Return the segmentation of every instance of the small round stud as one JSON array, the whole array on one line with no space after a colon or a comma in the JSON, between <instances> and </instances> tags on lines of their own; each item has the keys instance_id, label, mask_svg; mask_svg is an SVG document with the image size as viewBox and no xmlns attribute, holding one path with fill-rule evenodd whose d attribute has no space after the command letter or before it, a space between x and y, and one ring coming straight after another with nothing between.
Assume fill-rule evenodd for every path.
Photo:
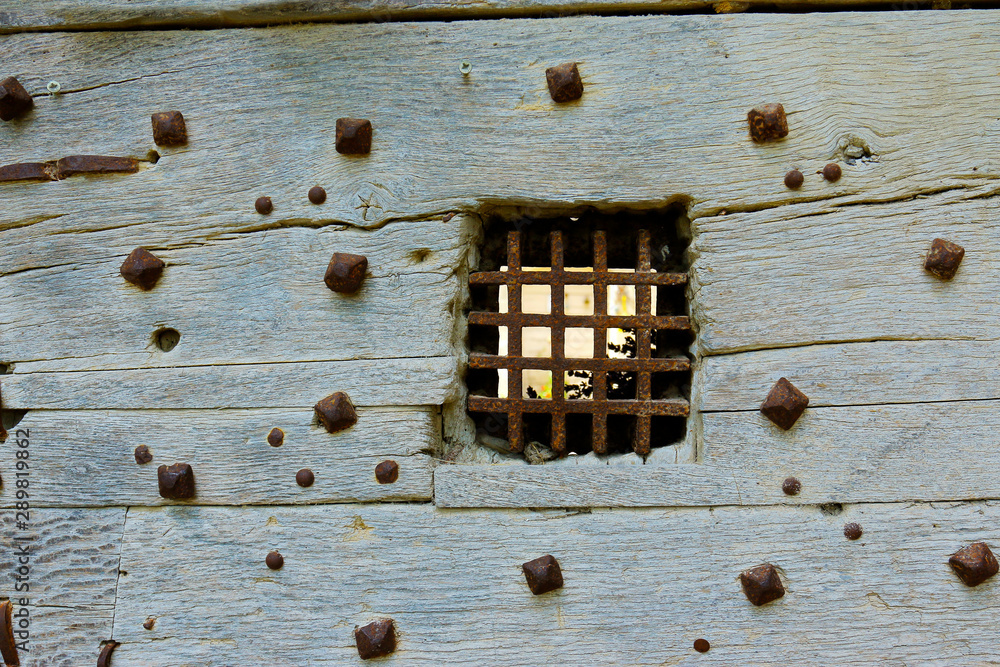
<instances>
[{"instance_id":1,"label":"small round stud","mask_svg":"<svg viewBox=\"0 0 1000 667\"><path fill-rule=\"evenodd\" d=\"M327 195L325 189L319 186L313 186L308 192L308 198L310 202L316 205L322 204L326 201Z\"/></svg>"},{"instance_id":2,"label":"small round stud","mask_svg":"<svg viewBox=\"0 0 1000 667\"><path fill-rule=\"evenodd\" d=\"M271 213L273 210L273 203L270 197L259 197L255 202L255 208L258 213L264 215Z\"/></svg>"}]
</instances>

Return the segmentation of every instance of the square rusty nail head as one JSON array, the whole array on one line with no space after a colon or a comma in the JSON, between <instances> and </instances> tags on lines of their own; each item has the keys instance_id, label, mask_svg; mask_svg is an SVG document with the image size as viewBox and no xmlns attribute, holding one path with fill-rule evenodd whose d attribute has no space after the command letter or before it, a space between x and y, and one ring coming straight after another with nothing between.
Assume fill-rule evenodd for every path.
<instances>
[{"instance_id":1,"label":"square rusty nail head","mask_svg":"<svg viewBox=\"0 0 1000 667\"><path fill-rule=\"evenodd\" d=\"M365 256L346 253L333 253L325 274L324 281L330 290L340 293L351 294L359 290L365 278L368 266L368 262Z\"/></svg>"},{"instance_id":2,"label":"square rusty nail head","mask_svg":"<svg viewBox=\"0 0 1000 667\"><path fill-rule=\"evenodd\" d=\"M187 140L186 124L181 111L166 111L152 114L151 118L153 131L154 142L161 146L172 146L186 144Z\"/></svg>"},{"instance_id":3,"label":"square rusty nail head","mask_svg":"<svg viewBox=\"0 0 1000 667\"><path fill-rule=\"evenodd\" d=\"M962 581L967 585L971 587L977 586L996 574L1000 568L997 560L985 542L977 542L961 549L950 557L949 564Z\"/></svg>"},{"instance_id":4,"label":"square rusty nail head","mask_svg":"<svg viewBox=\"0 0 1000 667\"><path fill-rule=\"evenodd\" d=\"M574 61L546 69L546 78L550 94L553 100L558 103L570 102L581 98L583 93L583 86L577 65Z\"/></svg>"},{"instance_id":5,"label":"square rusty nail head","mask_svg":"<svg viewBox=\"0 0 1000 667\"><path fill-rule=\"evenodd\" d=\"M557 560L552 555L546 555L523 564L522 568L529 588L534 595L540 595L561 588L564 584L561 569Z\"/></svg>"},{"instance_id":6,"label":"square rusty nail head","mask_svg":"<svg viewBox=\"0 0 1000 667\"><path fill-rule=\"evenodd\" d=\"M809 398L789 382L786 378L782 377L772 388L759 410L772 422L784 430L789 430L800 417L808 405Z\"/></svg>"},{"instance_id":7,"label":"square rusty nail head","mask_svg":"<svg viewBox=\"0 0 1000 667\"><path fill-rule=\"evenodd\" d=\"M951 280L955 275L964 257L965 251L963 246L938 238L933 240L925 260L924 269L943 280Z\"/></svg>"},{"instance_id":8,"label":"square rusty nail head","mask_svg":"<svg viewBox=\"0 0 1000 667\"><path fill-rule=\"evenodd\" d=\"M356 411L348 395L343 392L336 392L318 402L314 407L315 411L320 422L330 434L352 427L357 421Z\"/></svg>"},{"instance_id":9,"label":"square rusty nail head","mask_svg":"<svg viewBox=\"0 0 1000 667\"><path fill-rule=\"evenodd\" d=\"M338 153L349 155L362 155L370 153L372 140L372 125L370 119L340 118L336 122L336 149Z\"/></svg>"},{"instance_id":10,"label":"square rusty nail head","mask_svg":"<svg viewBox=\"0 0 1000 667\"><path fill-rule=\"evenodd\" d=\"M776 140L787 136L789 132L786 115L783 106L779 103L761 105L752 109L748 113L748 120L751 138L758 143Z\"/></svg>"},{"instance_id":11,"label":"square rusty nail head","mask_svg":"<svg viewBox=\"0 0 1000 667\"><path fill-rule=\"evenodd\" d=\"M34 106L32 97L23 87L15 77L9 77L0 82L0 120L10 121L26 113Z\"/></svg>"},{"instance_id":12,"label":"square rusty nail head","mask_svg":"<svg viewBox=\"0 0 1000 667\"><path fill-rule=\"evenodd\" d=\"M357 648L360 658L365 660L385 656L394 652L396 648L396 639L393 619L385 619L373 622L365 626L354 629Z\"/></svg>"},{"instance_id":13,"label":"square rusty nail head","mask_svg":"<svg viewBox=\"0 0 1000 667\"><path fill-rule=\"evenodd\" d=\"M185 463L178 463L168 466L163 464L157 469L158 477L159 493L163 498L180 500L193 498L195 494L195 482L192 467Z\"/></svg>"},{"instance_id":14,"label":"square rusty nail head","mask_svg":"<svg viewBox=\"0 0 1000 667\"><path fill-rule=\"evenodd\" d=\"M143 290L150 290L155 286L162 274L165 263L154 255L143 248L139 247L133 250L124 261L120 268L120 273L126 281L139 287Z\"/></svg>"},{"instance_id":15,"label":"square rusty nail head","mask_svg":"<svg viewBox=\"0 0 1000 667\"><path fill-rule=\"evenodd\" d=\"M763 564L741 573L740 578L744 592L749 601L756 606L761 606L783 597L785 591L779 575L772 564Z\"/></svg>"}]
</instances>

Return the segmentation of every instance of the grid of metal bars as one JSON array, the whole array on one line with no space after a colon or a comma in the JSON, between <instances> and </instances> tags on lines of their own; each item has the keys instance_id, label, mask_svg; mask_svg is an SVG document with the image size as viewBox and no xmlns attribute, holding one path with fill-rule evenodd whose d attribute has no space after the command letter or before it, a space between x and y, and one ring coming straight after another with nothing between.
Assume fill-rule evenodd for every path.
<instances>
[{"instance_id":1,"label":"grid of metal bars","mask_svg":"<svg viewBox=\"0 0 1000 667\"><path fill-rule=\"evenodd\" d=\"M689 416L689 402L684 399L652 399L651 394L653 372L686 371L691 367L688 358L652 358L652 331L665 329L691 330L687 316L658 316L652 313L652 287L686 285L687 274L653 272L648 230L638 232L638 260L634 273L609 272L605 232L593 232L594 259L592 271L567 271L564 267L563 232L551 232L551 269L547 271L523 271L521 260L521 232L513 231L507 234L507 270L471 273L470 285L506 285L508 313L470 311L468 324L508 327L508 355L472 353L468 362L472 369L507 369L507 398L469 395L468 411L480 413L505 413L508 418L508 440L513 451L524 451L523 414L551 414L551 449L561 456L567 452L566 415L571 412L592 414L592 450L598 454L607 454L607 418L610 413L636 416L636 426L632 444L635 453L644 456L650 452L651 416ZM564 313L564 285L594 285L594 314L573 316ZM567 327L586 327L594 331L594 358L565 358L565 331ZM522 357L522 327L549 327L551 334L551 358ZM552 370L552 399L522 397L522 369ZM521 311L521 285L550 285L551 305L550 314L526 314ZM635 358L609 358L607 354L607 329L635 329L637 346ZM635 315L608 315L608 285L634 285L636 289ZM607 373L614 371L636 373L636 399L607 399ZM565 371L591 371L593 379L593 399L566 399L565 394Z\"/></svg>"}]
</instances>

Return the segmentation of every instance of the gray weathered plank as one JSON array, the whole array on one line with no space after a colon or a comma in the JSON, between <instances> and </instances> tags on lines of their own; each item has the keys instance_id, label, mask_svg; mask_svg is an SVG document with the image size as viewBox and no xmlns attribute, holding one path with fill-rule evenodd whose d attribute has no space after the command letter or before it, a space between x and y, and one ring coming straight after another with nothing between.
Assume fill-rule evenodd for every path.
<instances>
[{"instance_id":1,"label":"gray weathered plank","mask_svg":"<svg viewBox=\"0 0 1000 667\"><path fill-rule=\"evenodd\" d=\"M811 407L995 399L1000 397L1000 372L993 361L1000 356L1000 343L996 340L921 340L917 341L881 341L818 345L755 351L704 357L702 363L699 407L704 411L757 410L779 377L786 377L809 397Z\"/></svg>"},{"instance_id":2,"label":"gray weathered plank","mask_svg":"<svg viewBox=\"0 0 1000 667\"><path fill-rule=\"evenodd\" d=\"M28 119L0 126L0 164L79 153L146 156L152 145L149 114L169 107L185 111L191 142L183 149L163 149L160 161L130 176L2 185L6 206L0 222L9 243L61 231L147 225L150 244L255 227L263 222L251 207L256 195L269 194L277 206L267 222L325 221L371 226L391 219L423 217L454 209L475 210L494 205L575 206L586 204L660 206L669 201L689 201L696 216L720 210L752 210L801 201L843 203L897 199L949 188L964 188L991 177L995 40L980 27L994 15L986 12L899 13L890 22L880 13L703 16L575 17L548 21L519 20L296 26L260 30L18 34L3 37L6 71L20 76L39 103ZM748 137L746 115L751 106L780 100L789 112L791 134L781 142L756 146ZM366 158L341 157L333 150L334 120L347 115L369 117L375 126L374 152ZM586 92L581 102L556 106L548 96L544 68L570 60L579 61ZM814 174L825 162L861 156L836 185ZM802 190L791 192L782 183L782 175L794 165L811 174ZM303 195L317 182L327 187L331 199L318 210ZM51 98L42 92L49 79L61 80L65 93ZM865 59L857 58L858 42L873 44ZM474 64L467 78L457 69L463 58Z\"/></svg>"},{"instance_id":3,"label":"gray weathered plank","mask_svg":"<svg viewBox=\"0 0 1000 667\"><path fill-rule=\"evenodd\" d=\"M862 5L861 0L779 0L766 3L755 0L488 0L422 0L416 3L397 0L249 0L106 0L98 5L79 0L23 0L16 6L8 7L0 16L0 33L42 30L88 30L184 27L215 28L238 26L262 26L301 22L350 21L388 22L410 20L536 16L547 18L597 13L650 13L710 8L719 13L740 12L759 4L771 7L794 8ZM950 8L950 2L934 2L934 8ZM915 5L894 8L917 9Z\"/></svg>"},{"instance_id":4,"label":"gray weathered plank","mask_svg":"<svg viewBox=\"0 0 1000 667\"><path fill-rule=\"evenodd\" d=\"M368 231L338 227L277 229L190 244L178 240L163 247L145 242L140 227L99 234L40 235L11 253L31 255L43 268L0 276L0 289L6 296L0 310L0 348L3 362L35 361L18 370L66 370L277 362L448 355L451 350L453 302L458 286L454 270L467 253L467 217L445 224L435 220ZM369 275L358 294L334 294L324 283L324 273L334 251L361 254L369 259ZM154 290L144 292L118 275L122 261L135 246L144 246L168 264ZM167 326L181 332L180 344L166 354L153 343L154 332Z\"/></svg>"},{"instance_id":5,"label":"gray weathered plank","mask_svg":"<svg viewBox=\"0 0 1000 667\"><path fill-rule=\"evenodd\" d=\"M127 526L115 629L117 666L157 664L167 655L175 667L244 664L359 665L352 629L377 618L392 617L398 629L398 650L389 662L411 665L654 665L687 663L733 665L928 663L989 663L995 656L995 640L982 624L996 604L997 580L972 589L963 585L946 565L949 554L977 539L997 546L1000 505L987 503L955 505L858 505L824 514L813 507L595 511L591 513L443 511L428 507L164 508L130 510ZM740 591L739 571L768 561L780 568L787 592L783 599L762 608L753 607ZM557 592L535 597L526 588L520 563L550 552L560 561L566 585ZM846 521L860 522L865 534L859 542L848 542L841 532ZM284 555L283 569L267 570L263 557L274 548ZM713 644L708 654L696 655L691 643L702 636ZM140 626L149 615L158 619L150 632ZM211 591L211 595L190 595L191 587Z\"/></svg>"},{"instance_id":6,"label":"gray weathered plank","mask_svg":"<svg viewBox=\"0 0 1000 667\"><path fill-rule=\"evenodd\" d=\"M926 501L1000 498L1000 483L988 462L996 456L995 434L1000 427L997 412L1000 400L914 404L809 408L790 431L781 431L757 411L704 413L700 416L699 463L634 466L566 465L553 469L551 465L457 465L440 467L435 474L435 502L441 507L547 507L756 505L794 503ZM781 492L782 481L792 475L802 482L802 494L792 498ZM592 454L584 458L597 463Z\"/></svg>"},{"instance_id":7,"label":"gray weathered plank","mask_svg":"<svg viewBox=\"0 0 1000 667\"><path fill-rule=\"evenodd\" d=\"M92 409L309 407L335 391L347 392L357 406L439 405L453 394L456 381L455 362L451 357L418 358L277 364L238 364L151 369L67 372L28 372L2 376L3 406L10 409Z\"/></svg>"},{"instance_id":8,"label":"gray weathered plank","mask_svg":"<svg viewBox=\"0 0 1000 667\"><path fill-rule=\"evenodd\" d=\"M699 346L709 354L830 342L883 340L994 341L1000 339L997 317L990 307L1000 286L1000 237L997 233L1000 209L994 184L989 182L981 186L877 206L834 208L812 205L790 206L762 212L732 214L697 220L692 271L693 309L700 325ZM940 236L966 247L966 255L955 278L944 282L923 269L924 259L933 239ZM940 356L921 372L927 373L947 358L943 341ZM869 359L868 369L879 359Z\"/></svg>"},{"instance_id":9,"label":"gray weathered plank","mask_svg":"<svg viewBox=\"0 0 1000 667\"><path fill-rule=\"evenodd\" d=\"M15 570L21 566L15 544L29 544L29 629L28 652L20 651L21 665L25 667L73 667L95 663L101 641L111 638L119 570L119 563L126 509L41 509L34 503L29 515L29 531L17 530L14 510L0 510L0 525L4 530L5 564L3 595L12 599L15 613L25 592L14 590ZM44 491L47 481L41 471L31 470L29 492ZM13 467L5 466L5 495L15 486ZM31 536L30 542L14 542L14 536Z\"/></svg>"},{"instance_id":10,"label":"gray weathered plank","mask_svg":"<svg viewBox=\"0 0 1000 667\"><path fill-rule=\"evenodd\" d=\"M199 504L274 504L361 501L430 500L432 493L432 452L440 437L437 414L432 409L360 408L356 426L332 435L316 424L311 410L275 409L268 410L46 411L30 411L17 428L31 430L30 459L35 506L157 505L171 502L158 495L157 466L188 462L195 472L196 498L191 502ZM377 484L373 468L386 458L399 462L399 481L388 485ZM296 471L307 467L315 473L315 485L305 489L295 484ZM142 466L134 461L134 448L145 443L155 458ZM0 490L0 502L10 508L16 501L13 479ZM6 447L0 454L2 470L14 470L16 448ZM275 426L285 431L284 445L272 448L265 439Z\"/></svg>"}]
</instances>

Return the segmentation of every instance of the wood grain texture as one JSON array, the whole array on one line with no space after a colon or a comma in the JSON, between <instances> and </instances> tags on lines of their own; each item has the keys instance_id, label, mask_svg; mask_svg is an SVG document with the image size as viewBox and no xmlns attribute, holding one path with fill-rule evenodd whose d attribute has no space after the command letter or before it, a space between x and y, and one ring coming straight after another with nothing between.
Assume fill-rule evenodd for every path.
<instances>
[{"instance_id":1,"label":"wood grain texture","mask_svg":"<svg viewBox=\"0 0 1000 667\"><path fill-rule=\"evenodd\" d=\"M10 251L32 255L46 267L0 276L0 289L9 297L0 308L0 347L5 362L26 361L18 370L69 370L310 361L343 359L440 356L450 354L452 342L452 306L458 287L454 274L468 250L466 217L447 224L435 220L368 231L341 227L273 229L191 244L176 241L161 248L126 230L97 239L88 234L67 234L54 241L38 235L29 246ZM358 294L334 294L324 283L324 274L333 252L352 252L369 258L369 275ZM118 275L123 260L135 246L144 246L168 264L155 288L145 293ZM169 327L181 333L180 343L166 354L155 345L154 332Z\"/></svg>"},{"instance_id":2,"label":"wood grain texture","mask_svg":"<svg viewBox=\"0 0 1000 667\"><path fill-rule=\"evenodd\" d=\"M809 397L810 407L890 404L995 399L1000 397L1000 375L994 361L1000 354L1000 343L995 340L923 340L919 341L877 341L782 348L704 357L702 361L699 407L703 411L757 410L779 377L786 377Z\"/></svg>"},{"instance_id":3,"label":"wood grain texture","mask_svg":"<svg viewBox=\"0 0 1000 667\"><path fill-rule=\"evenodd\" d=\"M6 551L3 594L15 602L15 613L19 607L18 602L24 593L14 590L14 570L20 566L12 537L26 535L33 538L29 543L29 630L28 652L20 651L21 666L26 667L75 667L95 662L101 641L111 637L126 509L43 509L36 506L30 512L30 531L16 530L14 510L0 510L0 518ZM44 488L43 476L32 470L29 489ZM9 493L14 484L13 474L8 472L4 492Z\"/></svg>"},{"instance_id":4,"label":"wood grain texture","mask_svg":"<svg viewBox=\"0 0 1000 667\"><path fill-rule=\"evenodd\" d=\"M316 424L312 410L122 411L31 411L17 428L30 429L33 505L80 507L114 505L154 505L171 503L158 495L157 466L188 462L195 472L196 504L276 504L363 501L430 500L432 491L432 451L441 435L437 416L433 409L360 408L356 426L332 435ZM376 483L374 467L386 458L398 461L400 469L398 482L386 485ZM315 483L307 489L296 485L296 471L307 467L315 473ZM142 465L135 463L134 448L145 443L153 455L153 462ZM13 480L0 491L0 502L10 508L16 501ZM285 432L284 445L271 447L265 437L276 426ZM14 470L15 455L12 447L0 452L2 470Z\"/></svg>"},{"instance_id":5,"label":"wood grain texture","mask_svg":"<svg viewBox=\"0 0 1000 667\"><path fill-rule=\"evenodd\" d=\"M759 505L801 503L926 501L1000 498L1000 482L988 462L996 456L997 410L1000 400L809 408L790 431L781 431L755 410L701 414L700 463L633 466L588 465L553 467L522 464L440 466L435 474L435 502L441 507L547 507ZM792 475L802 482L802 494L792 497L782 493L782 481ZM601 461L588 454L589 463L597 464Z\"/></svg>"},{"instance_id":6,"label":"wood grain texture","mask_svg":"<svg viewBox=\"0 0 1000 667\"><path fill-rule=\"evenodd\" d=\"M995 640L982 624L996 604L996 579L971 590L962 584L947 565L948 556L972 541L998 544L1000 508L994 503L956 505L858 505L824 514L814 507L595 511L591 513L441 511L430 507L164 508L129 511L115 626L116 666L169 664L174 667L244 664L359 665L352 628L377 618L392 617L398 629L398 650L388 662L411 665L448 665L877 664L987 664L995 658ZM779 567L787 592L784 598L760 609L750 605L739 587L738 572L764 561ZM520 564L549 552L559 560L566 584L560 591L536 597L527 591ZM860 522L865 534L857 543L846 540L841 530L847 521ZM267 570L263 557L274 548L284 555L283 569ZM707 655L695 654L691 643L702 636L713 644ZM140 627L147 615L158 618L152 632ZM180 582L213 594L188 595Z\"/></svg>"},{"instance_id":7,"label":"wood grain texture","mask_svg":"<svg viewBox=\"0 0 1000 667\"><path fill-rule=\"evenodd\" d=\"M708 354L832 342L885 340L889 341L942 340L941 354L924 369L925 373L948 359L946 341L997 341L1000 337L996 315L988 308L1000 286L1000 202L995 185L985 184L975 188L951 191L907 201L860 207L832 208L801 205L754 213L742 213L698 220L692 269L693 306L699 326L699 346ZM950 240L966 248L966 255L954 279L944 282L923 269L924 259L934 237ZM898 358L906 348L904 343L894 353ZM865 363L870 371L879 357Z\"/></svg>"},{"instance_id":8,"label":"wood grain texture","mask_svg":"<svg viewBox=\"0 0 1000 667\"><path fill-rule=\"evenodd\" d=\"M347 21L389 22L410 20L536 16L548 18L578 14L620 13L651 13L711 8L720 13L739 12L761 3L749 1L664 0L425 0L414 2L399 0L188 0L106 0L95 6L81 0L24 0L16 6L8 7L0 15L0 33L42 30L90 30L183 27L216 28L239 26L263 26L302 22ZM778 0L765 5L800 9L812 6L838 7L862 4L859 0ZM915 9L917 5L893 8Z\"/></svg>"},{"instance_id":9,"label":"wood grain texture","mask_svg":"<svg viewBox=\"0 0 1000 667\"><path fill-rule=\"evenodd\" d=\"M2 377L4 407L11 409L138 409L272 407L312 407L318 401L336 391L347 392L357 406L438 405L452 396L456 382L455 361L448 357L279 364L237 364L172 368L100 371L19 373Z\"/></svg>"},{"instance_id":10,"label":"wood grain texture","mask_svg":"<svg viewBox=\"0 0 1000 667\"><path fill-rule=\"evenodd\" d=\"M0 217L6 248L27 238L132 227L154 245L254 228L262 223L251 204L262 193L276 201L269 223L366 225L497 205L659 207L670 201L687 201L696 217L721 210L754 210L811 201L814 207L899 199L949 188L963 188L993 179L995 42L980 26L994 15L982 12L896 13L889 22L880 12L789 15L574 17L552 20L473 21L300 26L226 31L17 34L4 37L5 67L39 97L29 118L0 127L0 164L79 153L145 156L152 148L149 115L167 108L184 111L190 139L186 148L161 149L162 159L133 175L2 186L6 206ZM789 114L790 135L780 142L756 145L748 137L746 112L758 103L781 101ZM362 158L336 155L333 145L336 117L369 117L375 127L372 155ZM578 61L586 92L579 103L553 104L545 84L545 68L570 60ZM844 161L845 177L831 185L813 173L831 160ZM781 177L793 165L811 174L802 189L789 192ZM304 192L319 182L331 196L320 210L306 201ZM51 98L42 91L49 79L61 80L64 93ZM857 58L858 42L872 44L867 58ZM468 78L458 71L463 58L474 64Z\"/></svg>"}]
</instances>

